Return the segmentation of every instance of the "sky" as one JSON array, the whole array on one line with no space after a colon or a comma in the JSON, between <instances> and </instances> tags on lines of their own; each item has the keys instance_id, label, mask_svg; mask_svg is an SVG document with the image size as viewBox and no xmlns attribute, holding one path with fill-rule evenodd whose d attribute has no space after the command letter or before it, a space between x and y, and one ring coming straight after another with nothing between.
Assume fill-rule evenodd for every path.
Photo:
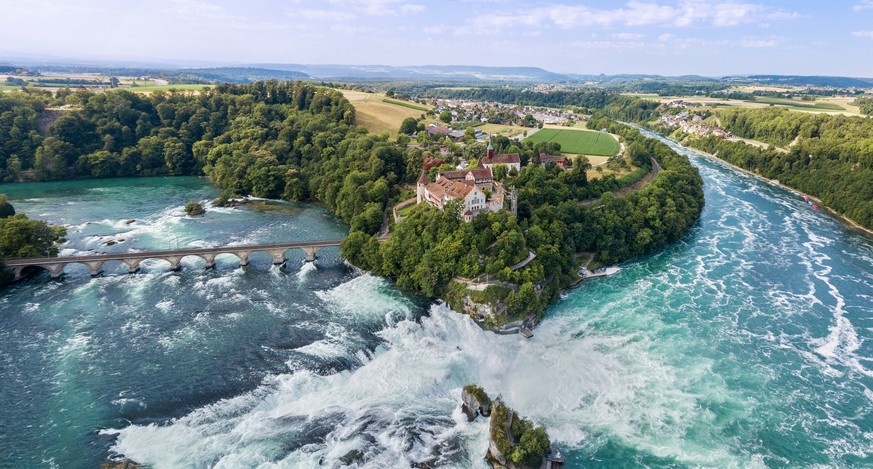
<instances>
[{"instance_id":1,"label":"sky","mask_svg":"<svg viewBox=\"0 0 873 469\"><path fill-rule=\"evenodd\" d=\"M0 58L31 58L156 63L232 65L258 63L531 66L562 73L598 74L637 73L672 75L789 74L873 77L873 0L784 1L696 0L569 1L505 0L255 0L151 0L147 2L124 2L116 0L0 0Z\"/></svg>"}]
</instances>

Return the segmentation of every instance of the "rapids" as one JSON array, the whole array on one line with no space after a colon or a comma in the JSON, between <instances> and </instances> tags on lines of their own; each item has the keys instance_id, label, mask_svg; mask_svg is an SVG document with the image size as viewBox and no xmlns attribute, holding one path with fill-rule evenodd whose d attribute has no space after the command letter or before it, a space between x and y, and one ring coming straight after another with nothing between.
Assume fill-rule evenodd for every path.
<instances>
[{"instance_id":1,"label":"rapids","mask_svg":"<svg viewBox=\"0 0 873 469\"><path fill-rule=\"evenodd\" d=\"M614 276L584 282L551 307L532 339L490 334L444 306L401 292L386 280L356 270L326 250L316 264L302 265L302 253L281 269L256 256L246 270L221 257L216 271L206 271L191 258L179 274L156 262L137 275L109 271L97 280L73 268L62 282L31 279L0 292L0 466L94 467L112 453L157 467L337 467L353 458L363 467L406 467L419 461L447 467L486 467L487 421L468 423L459 410L460 387L475 382L545 427L570 466L731 467L872 466L873 457L873 243L824 214L813 211L792 194L675 146L690 156L704 178L707 204L701 220L682 241L652 255L626 262ZM218 192L200 179L179 178L158 180L118 180L0 186L20 211L71 227L64 254L224 242L313 239L341 236L347 229L318 206L272 203L267 207L211 208L203 219L186 219L180 209L188 198L208 199ZM105 240L121 238L125 241L107 248Z\"/></svg>"}]
</instances>

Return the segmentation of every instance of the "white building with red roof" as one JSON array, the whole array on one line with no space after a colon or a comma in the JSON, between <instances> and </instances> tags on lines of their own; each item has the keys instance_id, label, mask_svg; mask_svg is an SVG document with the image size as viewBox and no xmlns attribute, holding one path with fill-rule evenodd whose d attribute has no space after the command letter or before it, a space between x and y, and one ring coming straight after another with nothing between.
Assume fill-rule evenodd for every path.
<instances>
[{"instance_id":1,"label":"white building with red roof","mask_svg":"<svg viewBox=\"0 0 873 469\"><path fill-rule=\"evenodd\" d=\"M439 173L435 182L430 181L426 172L422 171L421 175L417 182L417 203L425 202L441 210L445 208L446 204L453 200L461 200L461 210L460 217L465 221L469 222L477 215L484 212L495 212L503 208L504 198L504 190L502 184L493 180L492 170L485 168L479 168L472 170L450 171Z\"/></svg>"}]
</instances>

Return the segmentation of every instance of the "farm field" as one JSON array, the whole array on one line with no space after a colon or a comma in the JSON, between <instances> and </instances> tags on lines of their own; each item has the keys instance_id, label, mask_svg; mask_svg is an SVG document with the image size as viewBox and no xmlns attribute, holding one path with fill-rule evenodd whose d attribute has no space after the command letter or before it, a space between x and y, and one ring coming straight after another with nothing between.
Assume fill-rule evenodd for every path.
<instances>
[{"instance_id":1,"label":"farm field","mask_svg":"<svg viewBox=\"0 0 873 469\"><path fill-rule=\"evenodd\" d=\"M792 110L811 111L845 111L846 109L840 105L831 102L811 101L763 97L756 97L752 102L784 106Z\"/></svg>"},{"instance_id":2,"label":"farm field","mask_svg":"<svg viewBox=\"0 0 873 469\"><path fill-rule=\"evenodd\" d=\"M536 143L547 142L556 142L560 144L563 153L605 156L611 156L617 154L620 148L619 144L613 136L607 133L595 131L587 130L544 128L534 134L525 140Z\"/></svg>"},{"instance_id":3,"label":"farm field","mask_svg":"<svg viewBox=\"0 0 873 469\"><path fill-rule=\"evenodd\" d=\"M430 108L422 104L390 98L386 97L387 98L383 98L382 102L390 104L397 105L424 112L430 111Z\"/></svg>"},{"instance_id":4,"label":"farm field","mask_svg":"<svg viewBox=\"0 0 873 469\"><path fill-rule=\"evenodd\" d=\"M393 135L397 134L403 120L407 118L418 118L426 112L409 106L423 107L418 104L387 98L382 94L376 94L350 90L341 90L344 96L349 100L356 110L356 124L366 127L372 133L381 133L386 131Z\"/></svg>"},{"instance_id":5,"label":"farm field","mask_svg":"<svg viewBox=\"0 0 873 469\"><path fill-rule=\"evenodd\" d=\"M773 106L780 106L796 112L821 113L851 115L860 115L859 108L853 104L855 97L818 97L816 101L791 100L778 98L758 97L754 100L740 100L699 96L670 96L660 98L660 103L666 103L680 99L686 101L700 104L707 108L715 109L725 107L762 108Z\"/></svg>"}]
</instances>

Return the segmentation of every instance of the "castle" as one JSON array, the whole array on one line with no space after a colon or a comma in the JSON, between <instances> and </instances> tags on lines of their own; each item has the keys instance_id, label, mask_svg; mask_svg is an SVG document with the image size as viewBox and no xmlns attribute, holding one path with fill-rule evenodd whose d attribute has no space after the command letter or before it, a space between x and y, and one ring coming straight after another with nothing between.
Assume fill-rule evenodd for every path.
<instances>
[{"instance_id":1,"label":"castle","mask_svg":"<svg viewBox=\"0 0 873 469\"><path fill-rule=\"evenodd\" d=\"M455 200L461 200L461 210L460 217L467 222L480 213L495 212L504 208L504 203L507 196L504 186L499 182L494 180L492 167L496 164L504 164L520 171L520 159L518 154L494 155L492 146L489 141L486 157L480 160L479 167L474 169L439 172L435 182L430 182L427 172L423 170L416 184L417 192L417 203L425 202L443 211L448 202Z\"/></svg>"}]
</instances>

